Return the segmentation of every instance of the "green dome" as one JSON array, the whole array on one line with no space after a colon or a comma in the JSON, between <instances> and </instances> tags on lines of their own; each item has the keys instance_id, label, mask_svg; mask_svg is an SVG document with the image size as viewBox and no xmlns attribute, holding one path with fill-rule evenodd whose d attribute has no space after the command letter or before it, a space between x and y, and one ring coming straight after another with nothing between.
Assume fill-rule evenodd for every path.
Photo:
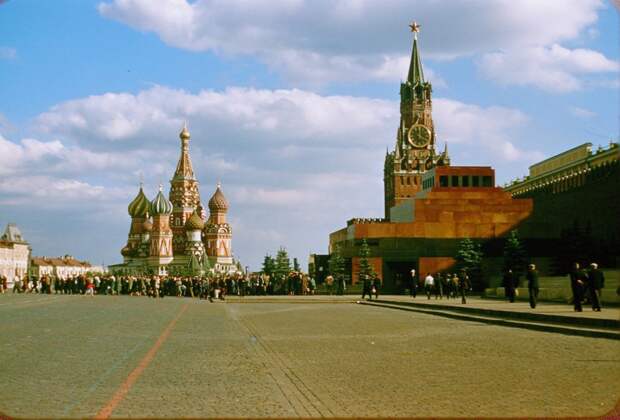
<instances>
[{"instance_id":1,"label":"green dome","mask_svg":"<svg viewBox=\"0 0 620 420\"><path fill-rule=\"evenodd\" d=\"M187 221L185 224L185 229L188 231L198 230L202 230L204 228L205 224L201 217L199 215L197 211L194 211L191 216Z\"/></svg>"},{"instance_id":2,"label":"green dome","mask_svg":"<svg viewBox=\"0 0 620 420\"><path fill-rule=\"evenodd\" d=\"M162 191L162 187L160 185L160 190L155 198L150 204L150 211L153 216L164 214L171 214L173 210L173 206L171 202L163 195Z\"/></svg>"},{"instance_id":3,"label":"green dome","mask_svg":"<svg viewBox=\"0 0 620 420\"><path fill-rule=\"evenodd\" d=\"M141 218L145 217L149 209L150 204L148 199L145 195L141 185L139 192L132 202L128 205L128 211L129 215L133 218Z\"/></svg>"}]
</instances>

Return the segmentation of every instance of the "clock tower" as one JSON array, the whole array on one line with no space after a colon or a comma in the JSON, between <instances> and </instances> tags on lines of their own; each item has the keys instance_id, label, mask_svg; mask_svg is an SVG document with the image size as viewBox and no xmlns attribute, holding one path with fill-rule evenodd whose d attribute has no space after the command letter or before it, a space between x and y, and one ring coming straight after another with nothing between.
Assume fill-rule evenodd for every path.
<instances>
[{"instance_id":1,"label":"clock tower","mask_svg":"<svg viewBox=\"0 0 620 420\"><path fill-rule=\"evenodd\" d=\"M400 87L400 124L396 134L396 143L394 151L386 153L384 168L385 219L390 219L390 208L413 196L421 190L421 181L423 173L439 165L449 165L449 159L446 148L443 153L437 154L435 150L436 137L432 114L432 88L431 83L425 81L419 52L417 36L420 26L414 21L410 26L414 35L411 59L407 79Z\"/></svg>"}]
</instances>

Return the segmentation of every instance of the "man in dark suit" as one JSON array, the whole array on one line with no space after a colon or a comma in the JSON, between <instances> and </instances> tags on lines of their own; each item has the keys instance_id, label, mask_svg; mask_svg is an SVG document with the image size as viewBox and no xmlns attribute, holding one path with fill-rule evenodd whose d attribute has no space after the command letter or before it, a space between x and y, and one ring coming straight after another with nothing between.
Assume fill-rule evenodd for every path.
<instances>
[{"instance_id":1,"label":"man in dark suit","mask_svg":"<svg viewBox=\"0 0 620 420\"><path fill-rule=\"evenodd\" d=\"M370 300L372 300L371 288L372 284L371 280L369 275L364 275L362 297L363 300L365 298L366 294L368 295Z\"/></svg>"},{"instance_id":2,"label":"man in dark suit","mask_svg":"<svg viewBox=\"0 0 620 420\"><path fill-rule=\"evenodd\" d=\"M509 267L504 274L503 279L503 286L505 290L505 294L511 303L515 302L515 297L516 277L513 272Z\"/></svg>"},{"instance_id":3,"label":"man in dark suit","mask_svg":"<svg viewBox=\"0 0 620 420\"><path fill-rule=\"evenodd\" d=\"M601 291L604 287L604 277L603 272L598 269L598 263L591 263L590 268L588 275L588 286L592 303L592 309L595 311L601 311L600 301Z\"/></svg>"},{"instance_id":4,"label":"man in dark suit","mask_svg":"<svg viewBox=\"0 0 620 420\"><path fill-rule=\"evenodd\" d=\"M582 307L581 303L583 299L584 293L584 288L586 284L587 278L586 274L580 267L580 263L575 263L573 269L569 274L573 299L574 310L580 312L582 311Z\"/></svg>"},{"instance_id":5,"label":"man in dark suit","mask_svg":"<svg viewBox=\"0 0 620 420\"><path fill-rule=\"evenodd\" d=\"M530 264L527 271L526 276L528 281L529 299L530 304L531 308L535 308L537 304L537 300L539 291L539 280L538 273L534 264Z\"/></svg>"}]
</instances>

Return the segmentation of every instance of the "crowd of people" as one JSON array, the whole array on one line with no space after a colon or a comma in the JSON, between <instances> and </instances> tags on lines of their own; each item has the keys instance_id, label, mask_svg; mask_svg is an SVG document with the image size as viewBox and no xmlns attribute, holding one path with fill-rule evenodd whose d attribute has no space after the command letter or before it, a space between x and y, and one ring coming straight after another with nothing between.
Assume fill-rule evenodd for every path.
<instances>
[{"instance_id":1,"label":"crowd of people","mask_svg":"<svg viewBox=\"0 0 620 420\"><path fill-rule=\"evenodd\" d=\"M244 296L249 295L274 295L278 294L297 295L311 295L316 293L316 281L312 277L300 272L292 271L286 276L274 277L262 274L237 274L208 276L140 276L86 275L70 276L63 278L45 275L39 279L35 277L22 280L17 277L14 281L13 293L71 294L76 295L119 295L146 296L160 298L165 296L192 297L202 298L211 300L218 299L224 300L226 295ZM6 290L6 279L0 279L0 293Z\"/></svg>"},{"instance_id":2,"label":"crowd of people","mask_svg":"<svg viewBox=\"0 0 620 420\"><path fill-rule=\"evenodd\" d=\"M69 294L78 295L117 295L148 296L160 299L165 296L192 297L224 300L227 295L245 296L254 295L312 295L318 292L317 283L312 276L296 271L291 271L287 276L270 276L262 273L218 275L208 277L198 276L126 276L104 275L81 275L64 278L45 275L40 278L33 277L22 279L15 277L13 287L13 293ZM412 269L409 288L411 297L415 298L420 288L428 299L461 298L461 303L465 304L468 292L472 290L470 279L465 270L455 273L437 273L433 276L430 272L423 277L417 278L415 269ZM575 263L569 275L575 311L582 312L584 303L591 304L593 311L601 311L601 292L605 284L604 275L596 263L591 263L587 269L582 269L579 263ZM529 295L530 308L536 308L540 288L539 275L535 265L530 263L525 274ZM382 283L377 274L361 276L363 300L365 297L378 299ZM518 295L519 277L512 269L507 269L504 273L502 281L506 298L512 303ZM343 275L336 278L329 274L325 279L322 287L325 293L342 295L346 293L347 285ZM6 276L0 276L0 293L8 292L8 280Z\"/></svg>"},{"instance_id":3,"label":"crowd of people","mask_svg":"<svg viewBox=\"0 0 620 420\"><path fill-rule=\"evenodd\" d=\"M416 298L418 293L418 289L422 289L430 301L432 295L436 299L451 298L455 299L460 297L463 304L465 304L468 291L471 291L471 284L466 271L462 270L458 273L437 273L434 277L429 271L423 279L416 278L416 269L411 269L410 293L411 297Z\"/></svg>"}]
</instances>

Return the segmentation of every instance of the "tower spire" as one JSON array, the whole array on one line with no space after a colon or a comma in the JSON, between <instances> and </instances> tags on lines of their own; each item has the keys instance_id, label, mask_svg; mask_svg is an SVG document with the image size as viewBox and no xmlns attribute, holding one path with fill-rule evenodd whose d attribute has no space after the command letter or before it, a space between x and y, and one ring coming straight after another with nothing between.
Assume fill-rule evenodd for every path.
<instances>
[{"instance_id":1,"label":"tower spire","mask_svg":"<svg viewBox=\"0 0 620 420\"><path fill-rule=\"evenodd\" d=\"M418 83L424 83L424 79L423 72L420 55L418 50L417 39L417 35L420 30L420 25L414 21L409 26L411 30L414 34L414 39L413 43L411 59L407 79L410 84L414 85Z\"/></svg>"},{"instance_id":2,"label":"tower spire","mask_svg":"<svg viewBox=\"0 0 620 420\"><path fill-rule=\"evenodd\" d=\"M190 134L187 128L187 123L188 122L184 121L183 129L179 135L181 142L181 153L174 176L174 178L188 178L193 179L194 175L191 161L189 153L189 148Z\"/></svg>"}]
</instances>

